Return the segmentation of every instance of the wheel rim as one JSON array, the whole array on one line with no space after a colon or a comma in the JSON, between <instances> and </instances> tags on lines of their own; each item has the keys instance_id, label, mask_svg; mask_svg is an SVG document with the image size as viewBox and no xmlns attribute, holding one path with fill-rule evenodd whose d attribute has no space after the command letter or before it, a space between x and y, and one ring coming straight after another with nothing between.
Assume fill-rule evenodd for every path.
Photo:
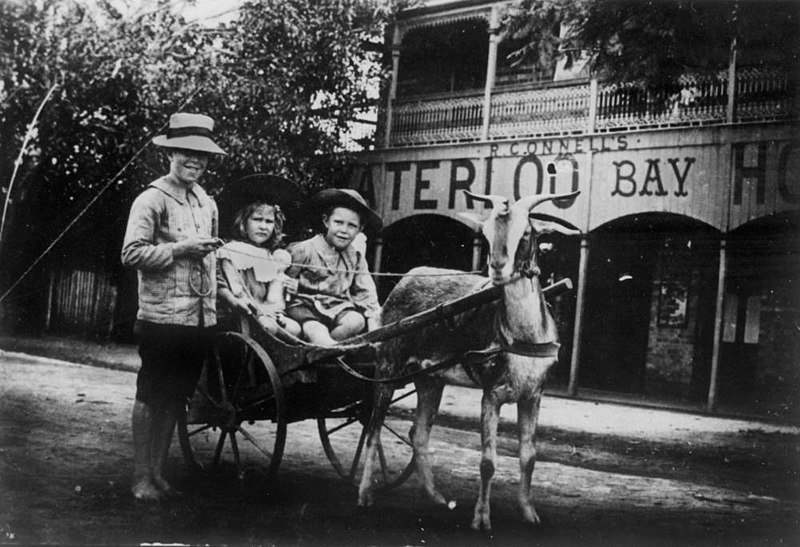
<instances>
[{"instance_id":1,"label":"wheel rim","mask_svg":"<svg viewBox=\"0 0 800 547\"><path fill-rule=\"evenodd\" d=\"M372 411L372 401L371 397L338 410L334 415L317 419L318 429L323 448L331 464L338 475L348 483L355 485L362 473L366 447L367 427ZM413 447L410 440L412 421L387 413L382 430L381 441L377 448L377 468L374 473L374 490L378 492L387 491L404 483L413 473L415 466ZM412 394L412 391L393 399L392 404Z\"/></svg>"},{"instance_id":2,"label":"wheel rim","mask_svg":"<svg viewBox=\"0 0 800 547\"><path fill-rule=\"evenodd\" d=\"M229 468L235 469L240 479L251 469L272 478L276 474L282 458L286 436L286 410L283 390L277 370L268 354L254 340L238 332L223 332L215 338L213 357L206 362L189 409L178 420L179 440L185 460L190 466L208 471L219 471Z\"/></svg>"}]
</instances>

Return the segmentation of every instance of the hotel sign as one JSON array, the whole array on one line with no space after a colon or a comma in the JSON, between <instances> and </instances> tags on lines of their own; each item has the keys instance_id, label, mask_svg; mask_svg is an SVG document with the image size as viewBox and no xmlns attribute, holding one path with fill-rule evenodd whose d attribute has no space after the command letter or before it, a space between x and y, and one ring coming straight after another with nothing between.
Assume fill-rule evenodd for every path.
<instances>
[{"instance_id":1,"label":"hotel sign","mask_svg":"<svg viewBox=\"0 0 800 547\"><path fill-rule=\"evenodd\" d=\"M457 212L486 207L467 198L460 190L500 195L515 199L532 194L566 193L579 190L583 193L575 200L545 204L540 211L555 215L584 230L590 230L622 216L645 213L671 213L691 217L724 231L757 216L788 209L797 209L800 204L800 143L791 141L744 142L731 144L709 143L666 146L664 140L640 134L634 143L631 135L551 139L389 151L372 155L370 163L358 168L354 185L372 201L383 216L386 225L414 214L438 214L456 217Z\"/></svg>"}]
</instances>

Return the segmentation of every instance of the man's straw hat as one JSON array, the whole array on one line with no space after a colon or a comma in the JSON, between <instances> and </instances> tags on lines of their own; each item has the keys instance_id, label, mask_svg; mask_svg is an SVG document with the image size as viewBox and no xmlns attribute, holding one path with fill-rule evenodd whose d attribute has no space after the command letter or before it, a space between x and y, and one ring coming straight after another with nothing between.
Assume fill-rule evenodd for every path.
<instances>
[{"instance_id":1,"label":"man's straw hat","mask_svg":"<svg viewBox=\"0 0 800 547\"><path fill-rule=\"evenodd\" d=\"M183 113L177 113L170 116L169 125L165 135L156 136L151 140L155 145L163 147L193 150L213 154L228 155L212 140L214 124L214 120L207 116L199 114Z\"/></svg>"}]
</instances>

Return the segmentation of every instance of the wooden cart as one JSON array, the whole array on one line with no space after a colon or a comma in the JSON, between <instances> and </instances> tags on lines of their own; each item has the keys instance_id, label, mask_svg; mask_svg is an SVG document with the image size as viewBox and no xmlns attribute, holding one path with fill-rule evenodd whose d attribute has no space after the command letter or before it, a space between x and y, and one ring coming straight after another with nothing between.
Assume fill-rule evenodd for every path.
<instances>
[{"instance_id":1,"label":"wooden cart","mask_svg":"<svg viewBox=\"0 0 800 547\"><path fill-rule=\"evenodd\" d=\"M321 347L307 344L283 331L271 335L253 318L242 318L238 329L224 331L216 336L212 358L205 364L193 398L186 411L178 420L178 435L184 458L189 465L198 469L211 470L234 465L240 479L252 468L271 478L276 475L282 459L289 423L315 418L324 451L337 473L350 484L356 482L366 437L366 427L372 413L374 382L391 381L396 388L410 383L416 375L455 365L457 361L438 363L434 367L389 380L374 380L376 344L395 336L456 315L500 298L500 287L490 287L345 341L338 347ZM385 436L378 453L381 471L375 475L382 481L375 490L387 490L403 483L414 472L414 455L407 426L408 420L392 419L392 408L384 425L391 437ZM550 295L572 287L567 279L543 289ZM392 405L414 393L406 390L393 399Z\"/></svg>"}]
</instances>

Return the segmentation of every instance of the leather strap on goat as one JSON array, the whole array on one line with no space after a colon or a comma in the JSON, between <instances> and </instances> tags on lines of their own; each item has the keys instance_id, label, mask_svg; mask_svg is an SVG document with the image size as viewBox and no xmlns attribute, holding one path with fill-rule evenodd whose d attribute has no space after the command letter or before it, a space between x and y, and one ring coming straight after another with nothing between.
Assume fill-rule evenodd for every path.
<instances>
[{"instance_id":1,"label":"leather strap on goat","mask_svg":"<svg viewBox=\"0 0 800 547\"><path fill-rule=\"evenodd\" d=\"M419 376L425 374L429 374L456 365L460 360L460 358L450 358L427 367L416 370L406 374L395 377L378 379L368 377L360 373L351 367L344 361L342 357L338 357L334 360L340 368L350 375L358 379L375 384L383 384L396 383L401 385L405 385L410 381Z\"/></svg>"},{"instance_id":2,"label":"leather strap on goat","mask_svg":"<svg viewBox=\"0 0 800 547\"><path fill-rule=\"evenodd\" d=\"M560 343L553 341L541 343L532 343L520 341L513 341L509 344L503 344L501 350L509 353L531 357L543 357L541 358L557 357L560 347Z\"/></svg>"},{"instance_id":3,"label":"leather strap on goat","mask_svg":"<svg viewBox=\"0 0 800 547\"><path fill-rule=\"evenodd\" d=\"M464 353L463 363L472 365L479 364L490 360L500 353L504 352L531 357L541 357L545 358L557 356L560 348L560 343L553 341L541 343L534 343L519 341L511 341L500 339L498 343L491 346L483 350L475 350Z\"/></svg>"}]
</instances>

